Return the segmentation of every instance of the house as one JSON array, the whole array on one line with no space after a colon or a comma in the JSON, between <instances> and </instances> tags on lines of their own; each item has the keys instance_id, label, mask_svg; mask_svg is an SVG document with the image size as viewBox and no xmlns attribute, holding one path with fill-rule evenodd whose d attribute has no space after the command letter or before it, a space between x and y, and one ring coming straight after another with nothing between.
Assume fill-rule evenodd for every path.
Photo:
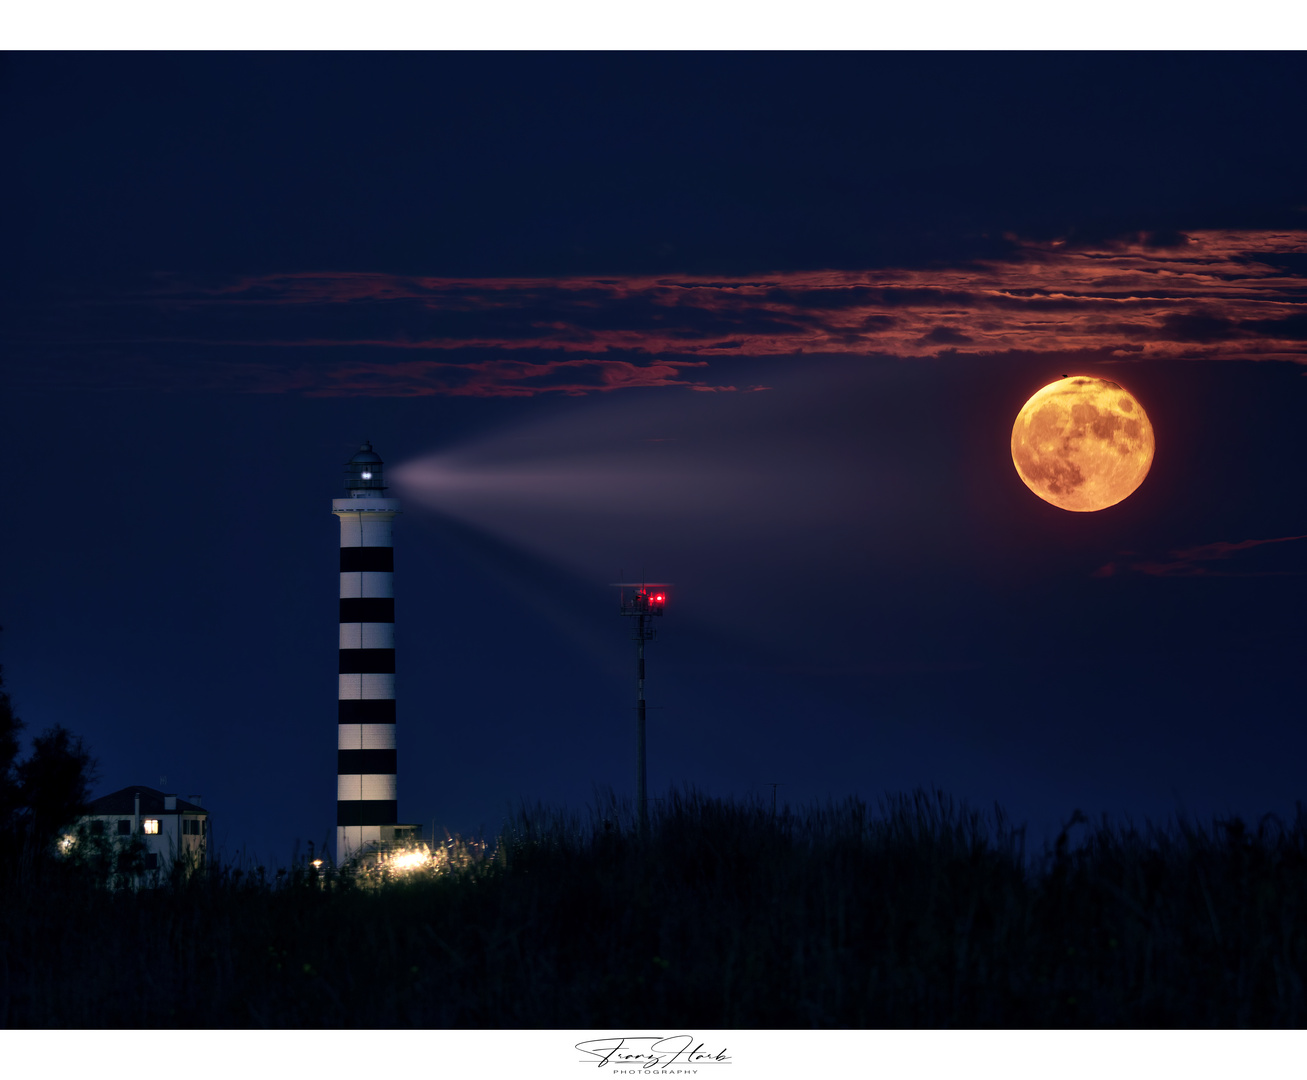
<instances>
[{"instance_id":1,"label":"house","mask_svg":"<svg viewBox=\"0 0 1307 1080\"><path fill-rule=\"evenodd\" d=\"M111 841L139 839L144 849L144 870L168 872L179 858L184 858L190 867L197 869L205 866L210 831L208 811L200 805L200 797L193 795L186 799L143 786L130 786L91 801L81 821L91 836L102 836Z\"/></svg>"}]
</instances>

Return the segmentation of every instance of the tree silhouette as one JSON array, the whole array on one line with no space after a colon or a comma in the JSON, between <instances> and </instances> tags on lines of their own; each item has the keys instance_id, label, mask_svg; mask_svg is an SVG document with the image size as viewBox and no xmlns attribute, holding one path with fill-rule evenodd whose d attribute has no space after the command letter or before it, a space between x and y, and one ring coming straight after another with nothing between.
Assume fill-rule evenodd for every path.
<instances>
[{"instance_id":1,"label":"tree silhouette","mask_svg":"<svg viewBox=\"0 0 1307 1080\"><path fill-rule=\"evenodd\" d=\"M21 802L15 768L20 743L19 737L24 725L14 712L10 695L4 690L3 669L0 666L0 835L9 836L12 832L15 822L15 817Z\"/></svg>"},{"instance_id":2,"label":"tree silhouette","mask_svg":"<svg viewBox=\"0 0 1307 1080\"><path fill-rule=\"evenodd\" d=\"M58 724L35 737L32 755L19 763L16 770L23 817L29 839L37 851L46 851L64 828L74 823L84 812L90 797L89 785L95 779L95 762L81 739Z\"/></svg>"},{"instance_id":3,"label":"tree silhouette","mask_svg":"<svg viewBox=\"0 0 1307 1080\"><path fill-rule=\"evenodd\" d=\"M2 667L0 670L0 860L8 863L24 849L35 856L48 854L56 837L82 815L89 800L90 785L96 777L96 764L82 739L58 724L36 736L31 755L21 761L18 755L23 724L14 711L12 700L4 687Z\"/></svg>"}]
</instances>

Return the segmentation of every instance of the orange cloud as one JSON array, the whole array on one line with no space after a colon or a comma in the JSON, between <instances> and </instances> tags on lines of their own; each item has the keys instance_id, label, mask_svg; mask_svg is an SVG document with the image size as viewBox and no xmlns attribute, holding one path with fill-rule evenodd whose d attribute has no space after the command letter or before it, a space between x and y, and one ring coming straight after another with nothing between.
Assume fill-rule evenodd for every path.
<instances>
[{"instance_id":1,"label":"orange cloud","mask_svg":"<svg viewBox=\"0 0 1307 1080\"><path fill-rule=\"evenodd\" d=\"M467 279L361 272L268 274L200 288L171 281L132 299L66 305L57 317L34 318L22 341L55 345L190 345L314 352L314 359L267 378L266 388L321 394L472 395L582 394L644 385L727 390L684 376L717 356L756 357L862 353L914 357L1083 352L1099 358L1276 360L1302 363L1307 357L1307 231L1204 231L1157 242L1148 236L1093 246L1012 240L1010 257L950 267L769 273L731 281L703 276L637 276ZM380 361L376 351L396 353L394 361ZM459 350L465 357L431 358Z\"/></svg>"},{"instance_id":2,"label":"orange cloud","mask_svg":"<svg viewBox=\"0 0 1307 1080\"><path fill-rule=\"evenodd\" d=\"M576 396L619 389L678 386L703 391L734 391L735 386L714 386L679 378L680 369L706 366L703 361L661 361L642 365L620 360L552 360L541 362L507 359L459 364L427 360L385 364L343 364L320 369L303 369L290 377L300 385L290 388L283 377L277 389L299 389L309 396L408 396L525 397L547 392Z\"/></svg>"},{"instance_id":3,"label":"orange cloud","mask_svg":"<svg viewBox=\"0 0 1307 1080\"><path fill-rule=\"evenodd\" d=\"M1060 242L1020 244L1012 259L959 267L907 270L787 272L736 281L691 277L445 279L368 273L296 274L249 278L209 291L211 303L273 307L412 303L435 315L436 334L316 338L285 344L367 346L406 349L491 348L495 349L632 350L649 354L726 353L745 355L869 351L904 356L1084 350L1134 356L1238 357L1302 361L1307 353L1307 289L1301 276L1284 268L1307 250L1307 232L1224 232L1194 232L1169 247L1153 247L1145 237L1111 246L1073 248ZM513 326L510 334L495 334L485 316L497 316Z\"/></svg>"}]
</instances>

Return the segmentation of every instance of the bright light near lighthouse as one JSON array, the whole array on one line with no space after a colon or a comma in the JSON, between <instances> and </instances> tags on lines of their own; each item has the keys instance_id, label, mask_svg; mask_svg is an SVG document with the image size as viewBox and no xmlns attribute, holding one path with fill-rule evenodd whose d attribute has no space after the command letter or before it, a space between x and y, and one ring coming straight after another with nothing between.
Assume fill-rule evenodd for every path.
<instances>
[{"instance_id":1,"label":"bright light near lighthouse","mask_svg":"<svg viewBox=\"0 0 1307 1080\"><path fill-rule=\"evenodd\" d=\"M377 868L387 872L407 873L428 869L436 869L436 860L430 848L423 843L418 846L390 852L382 855Z\"/></svg>"},{"instance_id":2,"label":"bright light near lighthouse","mask_svg":"<svg viewBox=\"0 0 1307 1080\"><path fill-rule=\"evenodd\" d=\"M485 840L467 841L452 835L446 842L433 847L422 841L409 842L400 847L365 852L350 859L343 869L345 875L370 888L380 888L387 884L405 880L418 880L464 870L485 859L488 854Z\"/></svg>"},{"instance_id":3,"label":"bright light near lighthouse","mask_svg":"<svg viewBox=\"0 0 1307 1080\"><path fill-rule=\"evenodd\" d=\"M414 851L395 856L389 863L391 869L402 871L408 871L420 868L431 861L430 852Z\"/></svg>"},{"instance_id":4,"label":"bright light near lighthouse","mask_svg":"<svg viewBox=\"0 0 1307 1080\"><path fill-rule=\"evenodd\" d=\"M372 473L369 471L364 471L361 475L363 479L368 480L372 479Z\"/></svg>"}]
</instances>

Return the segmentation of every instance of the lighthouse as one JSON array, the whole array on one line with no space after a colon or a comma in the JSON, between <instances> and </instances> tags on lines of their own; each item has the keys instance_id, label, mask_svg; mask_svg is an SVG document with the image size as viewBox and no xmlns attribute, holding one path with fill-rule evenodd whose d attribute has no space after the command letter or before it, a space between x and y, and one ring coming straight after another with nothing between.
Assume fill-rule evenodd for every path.
<instances>
[{"instance_id":1,"label":"lighthouse","mask_svg":"<svg viewBox=\"0 0 1307 1080\"><path fill-rule=\"evenodd\" d=\"M333 512L340 521L340 570L337 815L337 863L395 839L397 820L397 787L393 561L392 522L399 509L399 500L386 497L382 460L366 442L344 467L345 497L333 499Z\"/></svg>"}]
</instances>

